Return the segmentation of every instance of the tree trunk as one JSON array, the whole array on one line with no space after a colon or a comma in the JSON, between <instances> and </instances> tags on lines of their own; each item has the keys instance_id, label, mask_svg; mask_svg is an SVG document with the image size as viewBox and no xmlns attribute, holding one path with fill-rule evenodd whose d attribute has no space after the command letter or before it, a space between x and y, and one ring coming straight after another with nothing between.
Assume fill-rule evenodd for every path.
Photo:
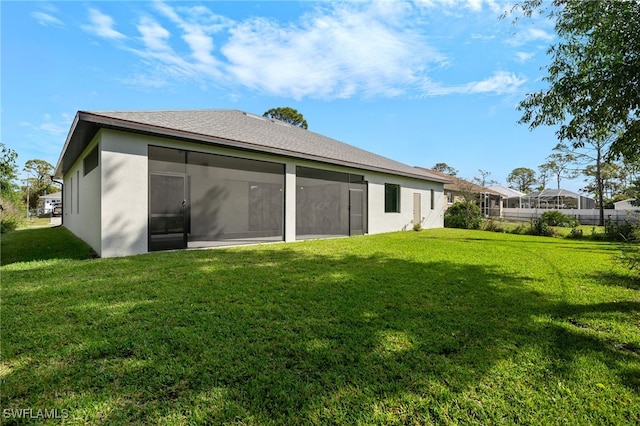
<instances>
[{"instance_id":1,"label":"tree trunk","mask_svg":"<svg viewBox=\"0 0 640 426\"><path fill-rule=\"evenodd\" d=\"M598 143L596 153L597 153L596 162L596 178L597 192L599 207L599 226L604 226L604 210L603 195L604 187L602 179L601 160L601 145Z\"/></svg>"}]
</instances>

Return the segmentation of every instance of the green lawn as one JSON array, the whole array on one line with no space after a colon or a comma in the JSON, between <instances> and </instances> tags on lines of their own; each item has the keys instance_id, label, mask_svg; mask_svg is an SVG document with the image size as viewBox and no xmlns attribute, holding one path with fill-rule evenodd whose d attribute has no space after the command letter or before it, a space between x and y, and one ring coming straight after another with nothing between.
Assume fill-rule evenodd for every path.
<instances>
[{"instance_id":1,"label":"green lawn","mask_svg":"<svg viewBox=\"0 0 640 426\"><path fill-rule=\"evenodd\" d=\"M86 245L77 244L62 227L49 230L18 231L3 237L1 336L1 406L4 423L15 421L4 416L10 409L61 410L69 423L116 424L457 424L640 424L640 284L613 260L619 246L610 243L448 229L227 249L160 253L115 259L77 260L89 255ZM38 262L15 244L23 231L32 239L43 236L66 241L66 250Z\"/></svg>"}]
</instances>

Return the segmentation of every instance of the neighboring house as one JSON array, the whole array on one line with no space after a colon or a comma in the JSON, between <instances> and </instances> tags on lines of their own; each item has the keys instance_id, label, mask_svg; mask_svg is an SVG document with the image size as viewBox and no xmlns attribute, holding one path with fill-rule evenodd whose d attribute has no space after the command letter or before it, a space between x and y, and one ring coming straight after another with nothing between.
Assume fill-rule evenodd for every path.
<instances>
[{"instance_id":1,"label":"neighboring house","mask_svg":"<svg viewBox=\"0 0 640 426\"><path fill-rule=\"evenodd\" d=\"M519 197L526 197L526 194L517 190L499 185L494 185L487 187L490 189L502 195L502 208L519 208Z\"/></svg>"},{"instance_id":2,"label":"neighboring house","mask_svg":"<svg viewBox=\"0 0 640 426\"><path fill-rule=\"evenodd\" d=\"M62 192L57 192L55 193L43 195L39 197L39 201L42 203L39 209L43 214L47 214L52 212L55 207L62 207Z\"/></svg>"},{"instance_id":3,"label":"neighboring house","mask_svg":"<svg viewBox=\"0 0 640 426\"><path fill-rule=\"evenodd\" d=\"M77 112L56 168L56 177L63 179L63 225L92 246L101 257L124 256L158 250L281 241L381 233L409 229L419 221L424 228L442 227L444 207L443 185L448 179L428 171L415 168L288 124L235 110L198 110L194 111L157 111Z\"/></svg>"},{"instance_id":4,"label":"neighboring house","mask_svg":"<svg viewBox=\"0 0 640 426\"><path fill-rule=\"evenodd\" d=\"M635 202L635 199L631 198L630 199L622 200L623 201L614 202L614 209L617 210L640 210L640 205L634 205L631 203Z\"/></svg>"},{"instance_id":5,"label":"neighboring house","mask_svg":"<svg viewBox=\"0 0 640 426\"><path fill-rule=\"evenodd\" d=\"M545 190L535 192L522 196L510 197L507 201L510 207L517 208L546 209L560 210L567 209L596 209L595 200L565 189L543 189Z\"/></svg>"},{"instance_id":6,"label":"neighboring house","mask_svg":"<svg viewBox=\"0 0 640 426\"><path fill-rule=\"evenodd\" d=\"M449 180L449 182L444 184L444 191L447 204L445 209L457 202L461 202L467 200L473 200L481 209L484 216L500 216L502 195L500 193L493 190L460 178L437 171L425 168L417 167L419 169Z\"/></svg>"}]
</instances>

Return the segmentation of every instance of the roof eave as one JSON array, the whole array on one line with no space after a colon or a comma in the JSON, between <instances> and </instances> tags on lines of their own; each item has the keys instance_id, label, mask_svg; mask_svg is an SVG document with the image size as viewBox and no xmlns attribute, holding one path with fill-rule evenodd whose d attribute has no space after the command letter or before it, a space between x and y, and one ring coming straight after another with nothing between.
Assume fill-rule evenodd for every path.
<instances>
[{"instance_id":1,"label":"roof eave","mask_svg":"<svg viewBox=\"0 0 640 426\"><path fill-rule=\"evenodd\" d=\"M430 175L426 176L420 173L411 173L362 164L309 154L303 152L267 147L249 142L229 139L160 126L153 125L117 118L107 117L89 112L79 111L75 118L56 168L56 177L61 177L68 169L65 164L71 165L78 158L65 162L67 152L74 142L75 132L82 122L91 123L102 128L131 131L136 133L182 140L244 150L254 152L266 153L299 159L322 162L329 164L388 174L441 183L450 183L448 179ZM90 139L76 142L85 146L90 143Z\"/></svg>"},{"instance_id":2,"label":"roof eave","mask_svg":"<svg viewBox=\"0 0 640 426\"><path fill-rule=\"evenodd\" d=\"M80 120L80 110L75 116L65 141L64 145L57 163L54 173L54 178L63 178L63 160L71 141L73 135L78 124Z\"/></svg>"}]
</instances>

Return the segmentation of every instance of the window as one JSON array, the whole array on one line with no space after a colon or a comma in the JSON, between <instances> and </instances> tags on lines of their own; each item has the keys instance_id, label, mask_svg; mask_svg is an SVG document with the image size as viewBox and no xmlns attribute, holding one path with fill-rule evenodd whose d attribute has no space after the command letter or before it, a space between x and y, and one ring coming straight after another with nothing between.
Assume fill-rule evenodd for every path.
<instances>
[{"instance_id":1,"label":"window","mask_svg":"<svg viewBox=\"0 0 640 426\"><path fill-rule=\"evenodd\" d=\"M73 177L70 178L69 189L69 212L72 213L73 211Z\"/></svg>"},{"instance_id":2,"label":"window","mask_svg":"<svg viewBox=\"0 0 640 426\"><path fill-rule=\"evenodd\" d=\"M400 213L400 185L394 184L385 184L385 213Z\"/></svg>"},{"instance_id":3,"label":"window","mask_svg":"<svg viewBox=\"0 0 640 426\"><path fill-rule=\"evenodd\" d=\"M446 193L447 199L447 203L449 204L453 204L454 202L454 194L452 192L448 192Z\"/></svg>"},{"instance_id":4,"label":"window","mask_svg":"<svg viewBox=\"0 0 640 426\"><path fill-rule=\"evenodd\" d=\"M76 214L79 214L80 198L80 186L79 169L76 173Z\"/></svg>"},{"instance_id":5,"label":"window","mask_svg":"<svg viewBox=\"0 0 640 426\"><path fill-rule=\"evenodd\" d=\"M98 145L96 145L86 156L83 161L83 175L85 176L94 169L98 166Z\"/></svg>"},{"instance_id":6,"label":"window","mask_svg":"<svg viewBox=\"0 0 640 426\"><path fill-rule=\"evenodd\" d=\"M435 207L434 191L432 188L430 191L430 207L432 211L433 209L434 211Z\"/></svg>"}]
</instances>

